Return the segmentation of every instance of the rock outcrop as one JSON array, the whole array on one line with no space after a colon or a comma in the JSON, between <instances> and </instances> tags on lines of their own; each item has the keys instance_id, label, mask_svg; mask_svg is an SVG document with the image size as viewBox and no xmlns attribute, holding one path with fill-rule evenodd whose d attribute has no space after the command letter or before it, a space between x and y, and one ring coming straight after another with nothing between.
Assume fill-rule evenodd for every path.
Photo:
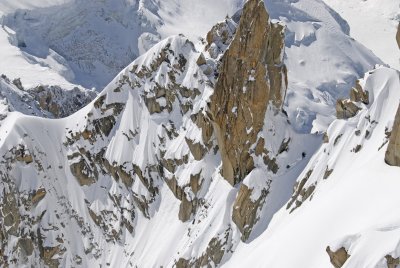
<instances>
[{"instance_id":1,"label":"rock outcrop","mask_svg":"<svg viewBox=\"0 0 400 268\"><path fill-rule=\"evenodd\" d=\"M236 34L229 48L223 56L214 94L211 98L210 110L212 115L213 124L223 162L222 175L230 184L234 185L242 180L254 167L253 159L249 151L250 147L256 142L258 134L262 128L267 107L271 105L277 110L281 109L287 86L287 75L286 68L282 61L284 44L283 25L270 23L263 1L251 0L245 4Z\"/></svg>"},{"instance_id":2,"label":"rock outcrop","mask_svg":"<svg viewBox=\"0 0 400 268\"><path fill-rule=\"evenodd\" d=\"M351 88L348 99L338 99L336 103L336 114L338 119L347 119L353 117L357 114L360 109L361 111L362 104L367 105L369 104L369 92L363 89L361 85L359 80L358 79L355 83L354 87Z\"/></svg>"},{"instance_id":3,"label":"rock outcrop","mask_svg":"<svg viewBox=\"0 0 400 268\"><path fill-rule=\"evenodd\" d=\"M338 119L347 119L352 117L355 116L360 109L355 103L350 100L346 99L338 99L336 105L336 114Z\"/></svg>"},{"instance_id":4,"label":"rock outcrop","mask_svg":"<svg viewBox=\"0 0 400 268\"><path fill-rule=\"evenodd\" d=\"M399 22L396 36L396 40L400 50L400 22Z\"/></svg>"},{"instance_id":5,"label":"rock outcrop","mask_svg":"<svg viewBox=\"0 0 400 268\"><path fill-rule=\"evenodd\" d=\"M341 248L336 251L332 251L329 246L326 249L327 252L330 258L330 260L332 264L335 268L341 268L350 256L344 247Z\"/></svg>"},{"instance_id":6,"label":"rock outcrop","mask_svg":"<svg viewBox=\"0 0 400 268\"><path fill-rule=\"evenodd\" d=\"M350 91L350 100L354 102L361 102L365 104L369 104L369 92L364 90L360 84L359 79L358 81L357 79L356 84Z\"/></svg>"},{"instance_id":7,"label":"rock outcrop","mask_svg":"<svg viewBox=\"0 0 400 268\"><path fill-rule=\"evenodd\" d=\"M386 255L385 257L387 264L387 268L394 268L398 267L399 264L400 266L400 259L399 257L395 258L394 258L390 255Z\"/></svg>"},{"instance_id":8,"label":"rock outcrop","mask_svg":"<svg viewBox=\"0 0 400 268\"><path fill-rule=\"evenodd\" d=\"M258 210L264 202L268 192L264 188L259 198L253 201L251 197L253 190L248 188L245 184L242 184L239 191L238 195L233 206L232 219L239 229L242 235L241 237L242 241L246 241L249 237L253 227L258 220L257 215Z\"/></svg>"},{"instance_id":9,"label":"rock outcrop","mask_svg":"<svg viewBox=\"0 0 400 268\"><path fill-rule=\"evenodd\" d=\"M290 209L290 213L292 212L303 204L307 199L311 197L315 189L315 185L310 185L307 187L305 187L308 180L312 174L313 170L309 170L301 181L297 182L295 186L294 187L294 191L292 196L286 207L286 209Z\"/></svg>"},{"instance_id":10,"label":"rock outcrop","mask_svg":"<svg viewBox=\"0 0 400 268\"><path fill-rule=\"evenodd\" d=\"M390 165L395 166L400 166L400 105L399 105L395 118L392 130L390 136L389 142L385 156L385 162Z\"/></svg>"}]
</instances>

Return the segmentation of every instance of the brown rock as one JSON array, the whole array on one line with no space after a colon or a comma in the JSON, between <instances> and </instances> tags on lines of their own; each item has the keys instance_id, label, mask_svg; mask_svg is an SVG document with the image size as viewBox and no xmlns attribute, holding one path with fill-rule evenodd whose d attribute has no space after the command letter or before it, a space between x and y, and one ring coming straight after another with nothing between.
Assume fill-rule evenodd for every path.
<instances>
[{"instance_id":1,"label":"brown rock","mask_svg":"<svg viewBox=\"0 0 400 268\"><path fill-rule=\"evenodd\" d=\"M307 200L313 193L315 189L315 185L311 185L307 188L306 189L305 185L310 177L311 177L313 170L309 170L301 181L296 183L294 187L294 192L292 196L290 201L288 203L286 209L290 209L291 207L290 213L292 212L303 204L305 200Z\"/></svg>"},{"instance_id":2,"label":"brown rock","mask_svg":"<svg viewBox=\"0 0 400 268\"><path fill-rule=\"evenodd\" d=\"M71 164L70 169L72 174L78 181L81 186L89 185L93 184L96 180L95 179L91 174L92 172L89 166L83 158L79 161L79 162Z\"/></svg>"},{"instance_id":3,"label":"brown rock","mask_svg":"<svg viewBox=\"0 0 400 268\"><path fill-rule=\"evenodd\" d=\"M202 113L204 112L199 112L199 113L191 115L191 120L201 129L202 133L202 140L205 144L209 143L214 131L212 124L208 118Z\"/></svg>"},{"instance_id":4,"label":"brown rock","mask_svg":"<svg viewBox=\"0 0 400 268\"><path fill-rule=\"evenodd\" d=\"M197 66L198 65L200 66L206 64L206 60L204 55L202 52L197 60L196 64L197 62Z\"/></svg>"},{"instance_id":5,"label":"brown rock","mask_svg":"<svg viewBox=\"0 0 400 268\"><path fill-rule=\"evenodd\" d=\"M330 260L332 264L335 268L341 268L350 256L347 252L345 248L343 247L334 252L332 251L331 250L329 246L326 249L327 252L330 258Z\"/></svg>"},{"instance_id":6,"label":"brown rock","mask_svg":"<svg viewBox=\"0 0 400 268\"><path fill-rule=\"evenodd\" d=\"M400 266L400 258L398 257L399 258L394 258L390 255L386 255L385 257L387 262L387 268L394 268L398 267L399 264Z\"/></svg>"},{"instance_id":7,"label":"brown rock","mask_svg":"<svg viewBox=\"0 0 400 268\"><path fill-rule=\"evenodd\" d=\"M46 194L46 190L43 188L41 188L37 190L32 197L32 204L35 205L41 201L45 196Z\"/></svg>"},{"instance_id":8,"label":"brown rock","mask_svg":"<svg viewBox=\"0 0 400 268\"><path fill-rule=\"evenodd\" d=\"M399 105L395 118L393 126L391 133L389 142L385 156L385 162L390 165L395 166L400 166L400 105Z\"/></svg>"},{"instance_id":9,"label":"brown rock","mask_svg":"<svg viewBox=\"0 0 400 268\"><path fill-rule=\"evenodd\" d=\"M369 93L368 91L364 91L360 84L359 85L359 81L357 79L355 87L352 88L350 92L350 100L354 102L362 102L365 104L369 104Z\"/></svg>"},{"instance_id":10,"label":"brown rock","mask_svg":"<svg viewBox=\"0 0 400 268\"><path fill-rule=\"evenodd\" d=\"M186 268L193 267L197 268L204 267L218 267L227 249L227 246L229 242L229 233L232 231L229 227L225 232L225 236L220 238L216 237L212 238L209 243L205 251L200 257L193 259L187 260L181 257L175 264L177 268Z\"/></svg>"},{"instance_id":11,"label":"brown rock","mask_svg":"<svg viewBox=\"0 0 400 268\"><path fill-rule=\"evenodd\" d=\"M185 187L191 187L192 191L196 194L199 190L201 186L199 183L200 175L201 173L195 175L191 175L190 180L190 184L183 186L179 186L175 178L170 179L166 179L166 183L176 198L181 201L179 209L178 217L183 223L190 219L191 215L195 213L198 207L199 203L199 198L195 197L191 200L189 200L185 192Z\"/></svg>"},{"instance_id":12,"label":"brown rock","mask_svg":"<svg viewBox=\"0 0 400 268\"><path fill-rule=\"evenodd\" d=\"M187 143L190 150L192 154L195 159L195 160L199 161L199 160L203 159L203 158L207 151L207 149L200 143L199 142L195 143L191 140L187 138L185 138L186 142Z\"/></svg>"},{"instance_id":13,"label":"brown rock","mask_svg":"<svg viewBox=\"0 0 400 268\"><path fill-rule=\"evenodd\" d=\"M191 215L195 213L197 208L197 199L191 200L189 201L186 196L187 195L184 195L180 205L180 207L178 215L179 220L183 221L181 222L185 222L188 221L190 219Z\"/></svg>"},{"instance_id":14,"label":"brown rock","mask_svg":"<svg viewBox=\"0 0 400 268\"><path fill-rule=\"evenodd\" d=\"M200 183L201 175L201 171L200 173L193 175L192 173L190 176L190 186L194 194L196 194L200 191L201 187L201 181Z\"/></svg>"},{"instance_id":15,"label":"brown rock","mask_svg":"<svg viewBox=\"0 0 400 268\"><path fill-rule=\"evenodd\" d=\"M29 256L32 255L34 248L34 246L32 240L27 238L20 238L18 241L18 246L22 251L25 256Z\"/></svg>"},{"instance_id":16,"label":"brown rock","mask_svg":"<svg viewBox=\"0 0 400 268\"><path fill-rule=\"evenodd\" d=\"M215 88L215 92L211 99L210 111L212 115L213 124L221 154L223 163L222 174L227 181L233 185L242 180L253 168L254 163L249 151L250 147L256 142L258 133L262 129L267 105L271 101L275 109L281 109L287 83L286 68L282 61L282 57L284 46L283 29L281 25L270 23L263 1L251 0L245 4L236 34L228 49L223 56L219 76Z\"/></svg>"},{"instance_id":17,"label":"brown rock","mask_svg":"<svg viewBox=\"0 0 400 268\"><path fill-rule=\"evenodd\" d=\"M17 203L17 200L14 194L11 193L7 193L3 198L3 207L2 207L0 216L3 218L3 224L7 227L6 231L6 235L11 235L18 236L18 229L21 222L21 217Z\"/></svg>"},{"instance_id":18,"label":"brown rock","mask_svg":"<svg viewBox=\"0 0 400 268\"><path fill-rule=\"evenodd\" d=\"M131 175L127 172L124 170L123 166L119 165L115 165L110 164L108 160L104 158L102 162L105 168L110 175L111 175L117 182L120 178L124 184L127 188L131 187L133 183L133 179Z\"/></svg>"},{"instance_id":19,"label":"brown rock","mask_svg":"<svg viewBox=\"0 0 400 268\"><path fill-rule=\"evenodd\" d=\"M337 118L340 119L347 119L352 117L355 116L360 109L357 105L352 102L352 101L344 99L338 99L336 105L336 110Z\"/></svg>"},{"instance_id":20,"label":"brown rock","mask_svg":"<svg viewBox=\"0 0 400 268\"><path fill-rule=\"evenodd\" d=\"M400 22L399 22L396 36L396 40L400 50Z\"/></svg>"},{"instance_id":21,"label":"brown rock","mask_svg":"<svg viewBox=\"0 0 400 268\"><path fill-rule=\"evenodd\" d=\"M253 227L258 220L257 215L258 210L263 204L267 195L267 192L264 188L260 196L257 200L253 201L251 198L252 192L253 190L248 188L246 185L242 184L239 191L233 206L232 219L239 229L242 235L241 237L242 241L246 241L249 237L251 233Z\"/></svg>"},{"instance_id":22,"label":"brown rock","mask_svg":"<svg viewBox=\"0 0 400 268\"><path fill-rule=\"evenodd\" d=\"M32 155L30 155L29 151L26 149L24 145L19 145L15 152L16 156L16 160L22 162L26 162L24 163L28 164L33 162L33 158Z\"/></svg>"},{"instance_id":23,"label":"brown rock","mask_svg":"<svg viewBox=\"0 0 400 268\"><path fill-rule=\"evenodd\" d=\"M27 164L32 163L33 161L33 157L30 155L20 155L16 157L17 161L24 162Z\"/></svg>"}]
</instances>

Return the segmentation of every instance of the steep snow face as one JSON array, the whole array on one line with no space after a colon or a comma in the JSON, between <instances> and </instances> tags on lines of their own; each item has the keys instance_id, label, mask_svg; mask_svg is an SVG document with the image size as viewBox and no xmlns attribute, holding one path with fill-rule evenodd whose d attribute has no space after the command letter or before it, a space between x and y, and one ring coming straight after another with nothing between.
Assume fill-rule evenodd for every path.
<instances>
[{"instance_id":1,"label":"steep snow face","mask_svg":"<svg viewBox=\"0 0 400 268\"><path fill-rule=\"evenodd\" d=\"M285 109L291 122L299 132L323 132L335 118L334 113L334 103L337 98L348 96L349 91L355 80L381 61L368 50L349 36L349 26L338 14L321 1L305 0L282 1L274 0L264 0L272 19L280 20L286 27L286 54L285 63L288 68L289 85L286 100Z\"/></svg>"},{"instance_id":2,"label":"steep snow face","mask_svg":"<svg viewBox=\"0 0 400 268\"><path fill-rule=\"evenodd\" d=\"M32 55L20 48L23 43L19 43L16 32L6 26L0 28L0 54L2 59L0 62L0 73L5 75L13 80L20 78L24 87L29 88L39 85L57 85L66 89L71 89L78 86L70 82L74 79L74 74L67 65L64 59L56 52L50 49L48 51L48 55L41 57L37 55Z\"/></svg>"},{"instance_id":3,"label":"steep snow face","mask_svg":"<svg viewBox=\"0 0 400 268\"><path fill-rule=\"evenodd\" d=\"M397 46L395 38L397 27L400 21L400 4L398 0L351 0L347 1L335 0L324 0L327 4L340 13L343 18L350 24L350 35L370 49L379 57L393 68L400 69L400 52Z\"/></svg>"},{"instance_id":4,"label":"steep snow face","mask_svg":"<svg viewBox=\"0 0 400 268\"><path fill-rule=\"evenodd\" d=\"M343 247L349 256L342 267L391 267L386 265L400 256L399 214L395 213L400 200L397 190L400 186L397 179L400 175L400 168L387 165L384 161L388 138L400 100L400 72L384 67L379 67L367 74L360 83L364 90L369 92L369 105L358 103L361 109L355 117L345 120L337 120L332 123L327 132L329 142L323 144L299 177L295 192L303 192L299 195L294 195L298 207L293 210L293 205L284 206L274 217L268 230L251 243L240 245L228 263L228 267L246 266L295 267L300 263L302 267L330 267L330 259L326 251L327 246L333 253ZM302 195L308 192L307 196Z\"/></svg>"}]
</instances>

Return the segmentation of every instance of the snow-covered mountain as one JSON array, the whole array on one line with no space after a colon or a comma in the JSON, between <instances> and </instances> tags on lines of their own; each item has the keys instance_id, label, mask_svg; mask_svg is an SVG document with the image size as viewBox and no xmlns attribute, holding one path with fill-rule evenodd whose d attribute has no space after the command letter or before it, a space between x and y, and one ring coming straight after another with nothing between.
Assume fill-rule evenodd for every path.
<instances>
[{"instance_id":1,"label":"snow-covered mountain","mask_svg":"<svg viewBox=\"0 0 400 268\"><path fill-rule=\"evenodd\" d=\"M321 0L249 0L236 12L242 1L71 1L55 5L45 1L28 11L15 9L15 4L8 3L2 29L14 45L9 55L20 59L21 66L31 66L26 70L29 87L12 75L2 76L0 111L0 266L75 267L216 267L396 267L400 262L397 204L397 180L400 162L398 146L399 128L400 72L388 67L368 49L348 35L352 28L332 9ZM75 86L108 81L95 79L105 73L111 74L138 55L143 53L116 76L88 105L70 114L95 96L93 92ZM53 81L65 81L68 94L61 87L36 77L40 70L34 60L41 61L45 75L59 75ZM76 93L85 101L73 105ZM213 23L223 13L234 15ZM38 79L51 86L36 87ZM164 36L181 31L189 33L185 35ZM56 120L43 117L65 117Z\"/></svg>"},{"instance_id":2,"label":"snow-covered mountain","mask_svg":"<svg viewBox=\"0 0 400 268\"><path fill-rule=\"evenodd\" d=\"M96 87L100 90L131 62L161 40L171 35L183 33L193 38L203 36L216 21L221 20L227 15L232 15L240 6L242 0L206 1L179 1L171 0L165 1L143 0L110 0L102 1L92 0L40 1L35 6L30 3L16 3L7 0L0 6L4 11L3 24L14 31L16 40L13 44L20 48L24 56L47 65L55 72L59 73L71 83L78 84L88 88ZM12 75L3 70L8 77ZM212 4L213 10L208 9Z\"/></svg>"},{"instance_id":3,"label":"snow-covered mountain","mask_svg":"<svg viewBox=\"0 0 400 268\"><path fill-rule=\"evenodd\" d=\"M396 33L397 28L400 21L400 2L397 0L350 0L346 1L336 0L325 0L325 2L338 12L350 24L350 35L369 48L379 57L393 68L400 70L400 52L397 48L396 43L392 41Z\"/></svg>"}]
</instances>

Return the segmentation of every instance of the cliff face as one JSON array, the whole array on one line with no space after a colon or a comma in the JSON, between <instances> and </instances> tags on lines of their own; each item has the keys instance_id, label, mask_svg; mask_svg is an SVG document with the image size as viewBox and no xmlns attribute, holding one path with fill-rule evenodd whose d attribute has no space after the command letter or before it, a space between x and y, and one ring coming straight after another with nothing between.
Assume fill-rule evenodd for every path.
<instances>
[{"instance_id":1,"label":"cliff face","mask_svg":"<svg viewBox=\"0 0 400 268\"><path fill-rule=\"evenodd\" d=\"M263 126L264 116L269 104L277 110L281 109L287 85L287 79L286 68L282 61L284 44L283 35L283 27L278 24L272 24L266 11L263 1L251 0L246 3L236 34L229 48L223 57L214 94L211 98L211 105L210 109L223 163L223 176L229 183L233 185L241 181L254 168L254 163L249 151L250 147L256 142L257 136Z\"/></svg>"}]
</instances>

